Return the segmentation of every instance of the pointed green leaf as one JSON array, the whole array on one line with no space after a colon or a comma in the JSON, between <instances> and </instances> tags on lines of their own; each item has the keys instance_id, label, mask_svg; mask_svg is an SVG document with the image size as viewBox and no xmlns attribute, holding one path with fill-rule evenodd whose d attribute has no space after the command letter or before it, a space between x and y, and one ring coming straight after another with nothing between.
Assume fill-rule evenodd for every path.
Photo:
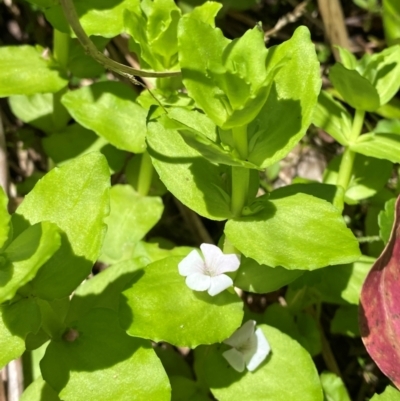
<instances>
[{"instance_id":1,"label":"pointed green leaf","mask_svg":"<svg viewBox=\"0 0 400 401\"><path fill-rule=\"evenodd\" d=\"M42 94L38 93L31 95L16 95L9 98L10 107L12 111L20 120L37 128L49 134L59 130L65 127L70 119L70 117L68 113L62 105L54 109L54 95L51 93L46 93Z\"/></svg>"},{"instance_id":2,"label":"pointed green leaf","mask_svg":"<svg viewBox=\"0 0 400 401\"><path fill-rule=\"evenodd\" d=\"M400 135L396 134L381 134L369 133L360 136L355 143L351 144L350 147L354 152L360 153L364 155L374 157L380 159L385 159L390 161L394 163L400 163Z\"/></svg>"},{"instance_id":3,"label":"pointed green leaf","mask_svg":"<svg viewBox=\"0 0 400 401\"><path fill-rule=\"evenodd\" d=\"M323 401L321 386L317 371L309 353L294 340L285 334L274 328L266 325L259 325L271 347L271 353L263 363L253 372L245 370L242 374L235 371L222 356L222 352L229 348L225 345L217 345L210 347L201 347L195 355L202 353L203 359L201 366L197 366L196 372L198 377L206 382L214 396L220 401L264 400L283 401L293 400L312 401Z\"/></svg>"},{"instance_id":4,"label":"pointed green leaf","mask_svg":"<svg viewBox=\"0 0 400 401\"><path fill-rule=\"evenodd\" d=\"M230 242L247 257L251 257L259 263L273 267L282 266L288 269L313 270L324 266L351 262L359 258L360 254L358 243L351 231L347 228L339 211L328 202L311 196L299 193L295 195L265 202L263 211L254 216L242 217L228 221L225 227L225 233Z\"/></svg>"},{"instance_id":5,"label":"pointed green leaf","mask_svg":"<svg viewBox=\"0 0 400 401\"><path fill-rule=\"evenodd\" d=\"M82 26L88 36L94 35L109 38L115 37L124 32L123 14L126 9L133 10L138 6L138 0L74 0L74 4ZM45 10L46 19L50 22L53 27L66 33L71 31L65 19L61 6L58 4Z\"/></svg>"},{"instance_id":6,"label":"pointed green leaf","mask_svg":"<svg viewBox=\"0 0 400 401\"><path fill-rule=\"evenodd\" d=\"M66 86L68 82L66 78L61 73L56 63L47 56L43 55L44 49L25 45L23 46L9 46L0 48L0 97L6 97L12 95L32 95L38 93L52 93L57 92Z\"/></svg>"},{"instance_id":7,"label":"pointed green leaf","mask_svg":"<svg viewBox=\"0 0 400 401\"><path fill-rule=\"evenodd\" d=\"M12 360L22 355L25 350L25 338L29 332L37 332L41 323L41 318L40 311L34 299L22 299L12 304L4 305L0 306L0 346L2 351L0 354L0 369Z\"/></svg>"},{"instance_id":8,"label":"pointed green leaf","mask_svg":"<svg viewBox=\"0 0 400 401\"><path fill-rule=\"evenodd\" d=\"M350 115L347 111L338 101L334 100L333 96L326 91L322 90L318 98L318 102L313 114L313 122L317 127L321 128L329 134L343 146L347 146L349 142L349 137L351 133L352 123L352 119Z\"/></svg>"},{"instance_id":9,"label":"pointed green leaf","mask_svg":"<svg viewBox=\"0 0 400 401\"><path fill-rule=\"evenodd\" d=\"M202 21L208 24L213 27L215 27L215 19L219 11L222 7L222 4L217 2L212 1L208 1L194 8L193 11L188 14L189 17Z\"/></svg>"},{"instance_id":10,"label":"pointed green leaf","mask_svg":"<svg viewBox=\"0 0 400 401\"><path fill-rule=\"evenodd\" d=\"M110 206L111 210L110 214L105 221L108 227L107 233L103 243L102 253L99 259L107 263L112 263L131 258L135 246L159 220L163 211L163 206L161 198L157 197L144 197L135 192L131 186L127 185L116 185L111 188L110 193Z\"/></svg>"},{"instance_id":11,"label":"pointed green leaf","mask_svg":"<svg viewBox=\"0 0 400 401\"><path fill-rule=\"evenodd\" d=\"M5 250L4 254L0 258L0 304L5 301L11 299L21 287L34 278L39 268L47 262L61 245L60 230L56 225L49 222L41 222L30 227L17 236Z\"/></svg>"},{"instance_id":12,"label":"pointed green leaf","mask_svg":"<svg viewBox=\"0 0 400 401\"><path fill-rule=\"evenodd\" d=\"M335 88L349 105L356 109L368 111L375 111L380 105L380 99L377 91L374 86L356 70L349 70L340 63L336 63L330 70L329 77Z\"/></svg>"},{"instance_id":13,"label":"pointed green leaf","mask_svg":"<svg viewBox=\"0 0 400 401\"><path fill-rule=\"evenodd\" d=\"M119 400L124 401L139 401L146 399L164 401L170 400L170 387L167 376L161 364L149 342L137 338L129 337L119 325L118 315L111 310L98 308L91 311L82 318L71 324L71 329L77 337L68 338L68 333L63 338L52 341L48 347L45 355L41 362L41 369L44 380L59 393L59 397L65 401L77 399L111 401Z\"/></svg>"},{"instance_id":14,"label":"pointed green leaf","mask_svg":"<svg viewBox=\"0 0 400 401\"><path fill-rule=\"evenodd\" d=\"M49 261L41 268L32 284L37 294L46 299L62 298L70 294L89 273L94 262L99 256L106 227L103 220L109 214L109 170L106 160L101 154L94 152L78 158L60 167L52 170L36 184L35 188L27 195L15 214L16 220L27 220L32 224L46 220L56 224L66 233L62 237L62 246Z\"/></svg>"},{"instance_id":15,"label":"pointed green leaf","mask_svg":"<svg viewBox=\"0 0 400 401\"><path fill-rule=\"evenodd\" d=\"M124 292L128 308L123 313L122 320L129 334L134 336L151 339L156 342L165 341L177 346L187 346L193 348L200 344L209 344L222 341L231 335L238 327L243 317L243 304L236 294L225 291L213 297L206 292L195 292L188 288L185 282L185 278L178 273L178 263L183 259L179 257L171 257L148 265L144 270L144 275L129 289ZM206 327L212 327L212 330L205 330Z\"/></svg>"},{"instance_id":16,"label":"pointed green leaf","mask_svg":"<svg viewBox=\"0 0 400 401\"><path fill-rule=\"evenodd\" d=\"M357 60L353 53L352 53L348 50L345 48L338 46L334 46L338 49L341 61L341 62L344 66L345 67L350 70L355 70L357 66Z\"/></svg>"},{"instance_id":17,"label":"pointed green leaf","mask_svg":"<svg viewBox=\"0 0 400 401\"><path fill-rule=\"evenodd\" d=\"M249 138L249 161L263 168L267 167L282 159L288 154L304 135L311 122L321 85L320 72L320 66L315 51L315 47L310 38L310 33L306 27L298 27L294 33L291 39L277 46L270 48L267 57L267 66L281 66L274 79L272 87L263 108L255 120L248 127Z\"/></svg>"},{"instance_id":18,"label":"pointed green leaf","mask_svg":"<svg viewBox=\"0 0 400 401\"><path fill-rule=\"evenodd\" d=\"M278 266L274 268L265 265L261 265L252 259L248 258L242 257L240 266L234 281L234 285L239 288L246 291L263 294L275 291L290 283L302 275L305 272L301 270L288 270L282 267Z\"/></svg>"},{"instance_id":19,"label":"pointed green leaf","mask_svg":"<svg viewBox=\"0 0 400 401\"><path fill-rule=\"evenodd\" d=\"M101 82L69 92L63 96L62 102L76 121L86 128L92 130L118 148L136 153L140 153L145 150L146 116L146 111L140 106L134 102L137 95L131 88L119 82L106 81L108 82Z\"/></svg>"},{"instance_id":20,"label":"pointed green leaf","mask_svg":"<svg viewBox=\"0 0 400 401\"><path fill-rule=\"evenodd\" d=\"M186 144L178 132L164 129L161 124L152 122L148 126L147 140L150 148L149 152L154 166L162 181L170 192L186 205L201 215L214 220L223 220L232 216L230 209L230 199L228 193L222 188L226 188L226 170L207 161L195 150Z\"/></svg>"},{"instance_id":21,"label":"pointed green leaf","mask_svg":"<svg viewBox=\"0 0 400 401\"><path fill-rule=\"evenodd\" d=\"M7 209L8 203L8 198L4 191L2 187L0 187L0 250L6 242L8 238L10 230L10 220L11 218L9 214Z\"/></svg>"}]
</instances>

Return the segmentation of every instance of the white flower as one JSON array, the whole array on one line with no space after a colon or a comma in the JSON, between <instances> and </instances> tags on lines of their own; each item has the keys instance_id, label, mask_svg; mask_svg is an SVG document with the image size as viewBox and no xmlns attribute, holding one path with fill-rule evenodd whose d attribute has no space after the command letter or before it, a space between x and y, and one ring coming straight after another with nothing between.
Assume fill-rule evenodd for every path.
<instances>
[{"instance_id":1,"label":"white flower","mask_svg":"<svg viewBox=\"0 0 400 401\"><path fill-rule=\"evenodd\" d=\"M233 285L232 278L222 273L236 271L240 264L239 256L235 254L229 254L225 255L217 246L203 243L200 247L204 257L204 261L196 250L191 251L178 265L179 272L182 276L186 276L186 283L189 288L196 291L204 291L208 290L208 293L213 296L221 292L227 288Z\"/></svg>"},{"instance_id":2,"label":"white flower","mask_svg":"<svg viewBox=\"0 0 400 401\"><path fill-rule=\"evenodd\" d=\"M229 350L225 351L222 355L237 372L244 372L245 365L249 371L253 371L264 361L271 350L270 346L261 329L259 328L254 331L256 323L254 320L249 320L233 333L232 336L223 342L233 347Z\"/></svg>"}]
</instances>

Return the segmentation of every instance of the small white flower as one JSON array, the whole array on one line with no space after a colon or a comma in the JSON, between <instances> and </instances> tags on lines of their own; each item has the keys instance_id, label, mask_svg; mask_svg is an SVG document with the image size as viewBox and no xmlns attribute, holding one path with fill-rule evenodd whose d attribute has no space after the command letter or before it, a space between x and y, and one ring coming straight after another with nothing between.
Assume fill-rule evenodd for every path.
<instances>
[{"instance_id":1,"label":"small white flower","mask_svg":"<svg viewBox=\"0 0 400 401\"><path fill-rule=\"evenodd\" d=\"M189 288L196 291L207 291L212 296L216 295L234 284L232 278L222 273L235 271L239 268L240 262L239 256L235 254L225 254L215 245L203 243L200 247L204 257L204 261L196 250L191 251L178 265L179 273L186 278L186 283Z\"/></svg>"},{"instance_id":2,"label":"small white flower","mask_svg":"<svg viewBox=\"0 0 400 401\"><path fill-rule=\"evenodd\" d=\"M254 331L256 323L254 320L249 320L233 333L232 336L223 342L233 347L229 350L225 351L222 355L237 372L244 372L245 365L249 371L253 371L264 361L271 350L270 346L261 329L259 328Z\"/></svg>"}]
</instances>

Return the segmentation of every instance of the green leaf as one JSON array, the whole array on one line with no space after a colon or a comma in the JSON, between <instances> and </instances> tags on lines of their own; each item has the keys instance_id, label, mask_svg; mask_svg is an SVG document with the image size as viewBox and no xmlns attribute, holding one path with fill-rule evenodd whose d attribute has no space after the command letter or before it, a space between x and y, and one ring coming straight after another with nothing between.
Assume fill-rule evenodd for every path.
<instances>
[{"instance_id":1,"label":"green leaf","mask_svg":"<svg viewBox=\"0 0 400 401\"><path fill-rule=\"evenodd\" d=\"M188 401L186 400L195 401L210 401L210 399L205 391L201 388L199 384L194 381L184 377L178 376L171 376L170 379L172 390L172 396L171 401Z\"/></svg>"},{"instance_id":2,"label":"green leaf","mask_svg":"<svg viewBox=\"0 0 400 401\"><path fill-rule=\"evenodd\" d=\"M311 122L321 85L319 67L314 45L311 41L308 29L300 26L295 32L291 39L278 46L270 48L267 58L267 65L280 65L281 67L274 80L269 96L258 116L249 126L248 130L249 138L249 161L263 168L267 167L282 159L288 154L304 135Z\"/></svg>"},{"instance_id":3,"label":"green leaf","mask_svg":"<svg viewBox=\"0 0 400 401\"><path fill-rule=\"evenodd\" d=\"M374 54L370 58L366 69L363 74L371 83L376 89L380 99L380 106L385 104L398 92L400 85L400 46L396 45L388 48L379 53Z\"/></svg>"},{"instance_id":4,"label":"green leaf","mask_svg":"<svg viewBox=\"0 0 400 401\"><path fill-rule=\"evenodd\" d=\"M165 401L170 399L170 384L162 366L150 344L142 339L129 337L119 325L117 314L111 310L98 308L87 313L83 318L72 323L70 328L77 337L68 338L68 332L61 339L53 340L48 347L45 355L41 362L41 369L44 380L55 390L59 392L59 397L65 401L76 399L112 401L116 400L127 401L140 401L144 399L151 399Z\"/></svg>"},{"instance_id":5,"label":"green leaf","mask_svg":"<svg viewBox=\"0 0 400 401\"><path fill-rule=\"evenodd\" d=\"M380 394L375 394L371 399L371 401L400 401L400 392L395 388L391 386L387 386L384 392Z\"/></svg>"},{"instance_id":6,"label":"green leaf","mask_svg":"<svg viewBox=\"0 0 400 401\"><path fill-rule=\"evenodd\" d=\"M360 337L360 333L358 323L358 305L342 305L337 309L333 318L331 322L330 330L332 334L340 334L345 335L351 337Z\"/></svg>"},{"instance_id":7,"label":"green leaf","mask_svg":"<svg viewBox=\"0 0 400 401\"><path fill-rule=\"evenodd\" d=\"M345 201L349 204L354 204L359 202L360 200L372 197L385 186L392 174L393 165L389 161L376 159L364 156L360 154L356 154L354 161L351 179L345 194ZM324 173L324 183L336 185L342 156L332 158Z\"/></svg>"},{"instance_id":8,"label":"green leaf","mask_svg":"<svg viewBox=\"0 0 400 401\"><path fill-rule=\"evenodd\" d=\"M144 151L146 147L145 143L146 125L146 111L140 106L134 102L137 95L133 90L123 83L108 81L106 82L100 82L69 92L63 96L62 102L67 109L77 122L86 128L92 130L118 148L136 153L140 153Z\"/></svg>"},{"instance_id":9,"label":"green leaf","mask_svg":"<svg viewBox=\"0 0 400 401\"><path fill-rule=\"evenodd\" d=\"M330 70L329 77L336 90L338 91L345 101L347 103L354 108L367 111L375 111L380 105L380 100L378 92L372 84L358 72L355 70L350 70L346 68L340 63L336 63Z\"/></svg>"},{"instance_id":10,"label":"green leaf","mask_svg":"<svg viewBox=\"0 0 400 401\"><path fill-rule=\"evenodd\" d=\"M92 309L97 308L106 308L118 312L120 304L122 290L123 291L127 289L144 273L140 270L147 264L146 258L136 258L130 260L124 261L111 266L101 272L92 278L86 281L77 288L71 301L66 319L67 323L81 318Z\"/></svg>"},{"instance_id":11,"label":"green leaf","mask_svg":"<svg viewBox=\"0 0 400 401\"><path fill-rule=\"evenodd\" d=\"M157 197L145 197L138 194L128 185L116 185L111 188L110 193L110 204L111 210L110 214L105 221L108 227L107 233L104 240L100 260L109 263L113 263L130 258L137 242L143 238L158 221L161 217L163 210L163 204L161 198Z\"/></svg>"},{"instance_id":12,"label":"green leaf","mask_svg":"<svg viewBox=\"0 0 400 401\"><path fill-rule=\"evenodd\" d=\"M125 31L124 27L123 14L126 9L131 10L135 10L138 5L138 0L74 0L74 4L81 24L84 30L88 36L94 35L109 38L115 37ZM45 12L46 19L50 22L52 26L62 32L69 33L70 29L65 19L61 6L58 4L53 7L46 9Z\"/></svg>"},{"instance_id":13,"label":"green leaf","mask_svg":"<svg viewBox=\"0 0 400 401\"><path fill-rule=\"evenodd\" d=\"M46 220L56 224L66 233L62 237L61 247L49 261L41 268L32 284L37 294L46 299L62 298L70 294L89 273L94 262L99 256L106 227L103 220L109 214L109 169L104 156L94 152L75 159L59 168L55 168L37 183L34 189L27 195L14 216L21 221L17 223L24 225L23 219L28 220L32 224Z\"/></svg>"},{"instance_id":14,"label":"green leaf","mask_svg":"<svg viewBox=\"0 0 400 401\"><path fill-rule=\"evenodd\" d=\"M374 157L380 159L385 159L390 161L394 163L400 163L400 135L396 134L383 134L367 133L359 137L356 142L350 145L351 150L355 152L360 153L364 155Z\"/></svg>"},{"instance_id":15,"label":"green leaf","mask_svg":"<svg viewBox=\"0 0 400 401\"><path fill-rule=\"evenodd\" d=\"M383 120L379 120L376 126L373 131L373 132L377 133L398 134L400 135L400 119L389 119L391 120L385 119L381 119Z\"/></svg>"},{"instance_id":16,"label":"green leaf","mask_svg":"<svg viewBox=\"0 0 400 401\"><path fill-rule=\"evenodd\" d=\"M391 233L394 221L395 211L395 207L396 199L394 198L386 202L384 209L380 212L378 217L379 229L379 234L384 243L387 244L390 238Z\"/></svg>"},{"instance_id":17,"label":"green leaf","mask_svg":"<svg viewBox=\"0 0 400 401\"><path fill-rule=\"evenodd\" d=\"M305 401L323 401L321 386L317 371L309 353L294 340L285 334L274 328L266 325L259 325L271 346L271 355L253 372L244 371L242 374L235 371L222 356L222 352L228 348L224 345L217 345L210 347L200 347L195 356L201 354L203 362L196 370L197 376L207 383L215 397L220 401L264 400L266 399L276 401L300 400Z\"/></svg>"},{"instance_id":18,"label":"green leaf","mask_svg":"<svg viewBox=\"0 0 400 401\"><path fill-rule=\"evenodd\" d=\"M400 4L395 0L383 0L383 24L386 41L389 46L400 43Z\"/></svg>"},{"instance_id":19,"label":"green leaf","mask_svg":"<svg viewBox=\"0 0 400 401\"><path fill-rule=\"evenodd\" d=\"M362 285L375 259L367 256L363 256L357 261L350 264L323 268L324 270L308 273L302 277L305 279L317 281L312 285L314 289L318 290L322 298L322 301L337 304L349 304L358 305Z\"/></svg>"},{"instance_id":20,"label":"green leaf","mask_svg":"<svg viewBox=\"0 0 400 401\"><path fill-rule=\"evenodd\" d=\"M318 98L318 102L313 114L313 122L317 127L321 128L334 138L337 142L346 147L349 143L349 137L351 133L352 125L352 119L350 115L347 111L338 101L334 100L333 96L326 91L322 90Z\"/></svg>"},{"instance_id":21,"label":"green leaf","mask_svg":"<svg viewBox=\"0 0 400 401\"><path fill-rule=\"evenodd\" d=\"M104 155L112 172L120 171L124 165L126 157L126 153L117 149L113 146L105 139L97 135L92 131L89 130L76 123L67 126L64 130L42 139L42 145L47 155L59 166L60 166L71 160L88 153L98 151Z\"/></svg>"},{"instance_id":22,"label":"green leaf","mask_svg":"<svg viewBox=\"0 0 400 401\"><path fill-rule=\"evenodd\" d=\"M300 312L294 315L289 308L277 304L273 304L267 308L263 315L262 322L274 327L293 338L293 339L297 341L313 356L318 355L321 351L322 346L321 341L321 335L317 323L313 317L304 312Z\"/></svg>"},{"instance_id":23,"label":"green leaf","mask_svg":"<svg viewBox=\"0 0 400 401\"><path fill-rule=\"evenodd\" d=\"M52 389L50 385L45 382L41 376L34 381L26 388L21 396L20 401L61 401L56 392Z\"/></svg>"},{"instance_id":24,"label":"green leaf","mask_svg":"<svg viewBox=\"0 0 400 401\"><path fill-rule=\"evenodd\" d=\"M348 394L345 386L341 378L334 373L325 371L320 375L321 383L322 387L324 391L325 401L351 401Z\"/></svg>"},{"instance_id":25,"label":"green leaf","mask_svg":"<svg viewBox=\"0 0 400 401\"><path fill-rule=\"evenodd\" d=\"M0 369L12 360L22 355L25 350L25 338L29 332L37 332L41 323L41 318L40 311L34 299L22 299L12 304L4 305L0 306L0 346L2 350L0 354Z\"/></svg>"},{"instance_id":26,"label":"green leaf","mask_svg":"<svg viewBox=\"0 0 400 401\"><path fill-rule=\"evenodd\" d=\"M189 289L185 283L185 278L179 275L178 264L182 259L181 257L171 257L148 265L144 270L144 275L129 289L124 292L128 308L123 313L122 320L129 334L137 337L148 338L156 342L165 341L177 346L185 346L193 348L200 344L209 344L222 341L231 335L239 326L243 317L243 304L236 294L225 291L213 297L204 292L195 292ZM205 327L212 327L212 330L204 330Z\"/></svg>"},{"instance_id":27,"label":"green leaf","mask_svg":"<svg viewBox=\"0 0 400 401\"><path fill-rule=\"evenodd\" d=\"M34 278L39 268L45 264L59 248L61 243L60 232L57 226L49 222L41 222L30 227L24 231L12 241L10 245L5 249L4 254L0 258L0 304L14 297L19 288L20 288Z\"/></svg>"},{"instance_id":28,"label":"green leaf","mask_svg":"<svg viewBox=\"0 0 400 401\"><path fill-rule=\"evenodd\" d=\"M187 379L193 379L193 373L191 367L181 353L173 347L164 343L157 346L154 349L158 357L161 361L166 372L170 378L173 376L178 376L183 377ZM171 390L174 391L174 389Z\"/></svg>"},{"instance_id":29,"label":"green leaf","mask_svg":"<svg viewBox=\"0 0 400 401\"><path fill-rule=\"evenodd\" d=\"M48 134L50 134L65 127L70 119L70 116L63 106L58 106L55 110L54 105L55 100L53 93L46 93L42 94L38 93L31 95L16 95L9 98L10 107L15 116L16 116L22 121L38 128ZM59 107L63 107L60 113Z\"/></svg>"},{"instance_id":30,"label":"green leaf","mask_svg":"<svg viewBox=\"0 0 400 401\"><path fill-rule=\"evenodd\" d=\"M232 216L230 209L230 198L225 190L226 186L226 169L208 162L195 150L186 144L178 132L164 129L160 123L150 122L148 126L147 140L149 147L149 152L154 166L161 180L170 192L191 209L203 216L213 220L223 220Z\"/></svg>"},{"instance_id":31,"label":"green leaf","mask_svg":"<svg viewBox=\"0 0 400 401\"><path fill-rule=\"evenodd\" d=\"M188 15L188 17L196 19L208 24L213 27L215 27L215 19L219 11L222 7L222 4L217 2L212 1L208 1L194 8Z\"/></svg>"},{"instance_id":32,"label":"green leaf","mask_svg":"<svg viewBox=\"0 0 400 401\"><path fill-rule=\"evenodd\" d=\"M259 263L273 267L280 266L290 269L311 270L330 265L348 263L357 259L360 255L358 244L354 236L346 226L340 213L334 206L327 202L309 195L299 193L295 195L269 201L265 201L263 210L256 215L229 220L225 227L225 233L230 242L247 257L251 257Z\"/></svg>"},{"instance_id":33,"label":"green leaf","mask_svg":"<svg viewBox=\"0 0 400 401\"><path fill-rule=\"evenodd\" d=\"M246 291L263 294L275 291L290 283L302 275L305 272L301 270L288 270L282 267L278 266L274 268L265 265L261 265L252 259L246 258L242 256L240 266L234 281L234 285L239 288Z\"/></svg>"},{"instance_id":34,"label":"green leaf","mask_svg":"<svg viewBox=\"0 0 400 401\"><path fill-rule=\"evenodd\" d=\"M357 60L353 53L352 53L348 50L345 48L338 46L334 46L338 49L340 57L341 60L340 60L344 67L345 67L350 70L355 70L357 66Z\"/></svg>"},{"instance_id":35,"label":"green leaf","mask_svg":"<svg viewBox=\"0 0 400 401\"><path fill-rule=\"evenodd\" d=\"M8 198L4 191L2 187L0 187L0 250L6 242L9 236L10 230L10 221L11 217L8 212L7 208L8 204Z\"/></svg>"},{"instance_id":36,"label":"green leaf","mask_svg":"<svg viewBox=\"0 0 400 401\"><path fill-rule=\"evenodd\" d=\"M25 46L5 46L0 48L0 58L1 62L0 69L0 97L6 97L12 95L32 95L38 93L52 93L57 92L66 86L68 82L66 78L62 75L56 63L47 57L42 55L44 49L39 47Z\"/></svg>"}]
</instances>

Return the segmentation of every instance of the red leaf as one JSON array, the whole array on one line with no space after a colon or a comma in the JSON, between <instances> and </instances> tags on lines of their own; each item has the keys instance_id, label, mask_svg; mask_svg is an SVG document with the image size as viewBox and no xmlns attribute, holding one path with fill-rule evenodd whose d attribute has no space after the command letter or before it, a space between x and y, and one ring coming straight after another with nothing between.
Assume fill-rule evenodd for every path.
<instances>
[{"instance_id":1,"label":"red leaf","mask_svg":"<svg viewBox=\"0 0 400 401\"><path fill-rule=\"evenodd\" d=\"M400 389L400 195L396 202L395 211L395 218L390 239L386 247L371 269L362 287L359 314L359 321L362 338L368 352L383 373Z\"/></svg>"}]
</instances>

